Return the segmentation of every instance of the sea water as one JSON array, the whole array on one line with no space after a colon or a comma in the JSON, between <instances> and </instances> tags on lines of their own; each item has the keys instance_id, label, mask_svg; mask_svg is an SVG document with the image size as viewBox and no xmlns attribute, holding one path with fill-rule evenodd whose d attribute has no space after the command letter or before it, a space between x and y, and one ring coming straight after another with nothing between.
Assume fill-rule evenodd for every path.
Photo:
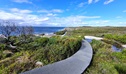
<instances>
[{"instance_id":1,"label":"sea water","mask_svg":"<svg viewBox=\"0 0 126 74\"><path fill-rule=\"evenodd\" d=\"M53 34L53 33L64 29L66 27L33 27L34 33L35 34ZM16 34L12 34L12 35L16 35L17 33ZM0 33L1 35L1 31Z\"/></svg>"},{"instance_id":2,"label":"sea water","mask_svg":"<svg viewBox=\"0 0 126 74\"><path fill-rule=\"evenodd\" d=\"M58 31L62 30L66 27L33 27L34 31L34 34L44 34L42 33L47 34L51 34Z\"/></svg>"}]
</instances>

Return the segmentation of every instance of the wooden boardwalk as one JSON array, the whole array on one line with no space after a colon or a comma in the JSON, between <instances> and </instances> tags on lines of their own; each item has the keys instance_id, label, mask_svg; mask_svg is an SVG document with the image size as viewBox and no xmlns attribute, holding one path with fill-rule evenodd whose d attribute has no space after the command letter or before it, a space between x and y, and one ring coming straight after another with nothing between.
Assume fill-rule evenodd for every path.
<instances>
[{"instance_id":1,"label":"wooden boardwalk","mask_svg":"<svg viewBox=\"0 0 126 74\"><path fill-rule=\"evenodd\" d=\"M90 64L92 57L93 53L91 45L85 40L82 40L82 45L80 49L72 56L64 60L57 62L56 62L52 64L47 65L40 68L32 69L34 70L27 71L23 73L20 74L82 74L88 66Z\"/></svg>"}]
</instances>

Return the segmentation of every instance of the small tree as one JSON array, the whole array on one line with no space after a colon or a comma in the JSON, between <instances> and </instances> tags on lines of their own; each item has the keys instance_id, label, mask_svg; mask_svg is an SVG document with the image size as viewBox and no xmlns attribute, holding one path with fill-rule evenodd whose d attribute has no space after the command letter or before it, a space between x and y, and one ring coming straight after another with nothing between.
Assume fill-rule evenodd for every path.
<instances>
[{"instance_id":1,"label":"small tree","mask_svg":"<svg viewBox=\"0 0 126 74\"><path fill-rule=\"evenodd\" d=\"M33 35L33 28L30 26L24 26L22 27L18 27L17 32L18 30L19 35L23 41L26 41L29 37Z\"/></svg>"},{"instance_id":2,"label":"small tree","mask_svg":"<svg viewBox=\"0 0 126 74\"><path fill-rule=\"evenodd\" d=\"M2 21L4 22L0 22L0 33L4 35L6 38L6 43L10 43L8 44L13 43L10 38L12 35L17 35L15 36L19 35L19 41L23 40L24 42L27 41L28 38L31 37L32 33L33 35L33 28L30 26L19 26L21 27L17 26L16 27L16 23L9 21Z\"/></svg>"},{"instance_id":3,"label":"small tree","mask_svg":"<svg viewBox=\"0 0 126 74\"><path fill-rule=\"evenodd\" d=\"M10 36L15 33L15 32L17 28L14 22L6 21L2 21L4 22L0 22L0 31L6 38L7 42L11 41L10 40Z\"/></svg>"}]
</instances>

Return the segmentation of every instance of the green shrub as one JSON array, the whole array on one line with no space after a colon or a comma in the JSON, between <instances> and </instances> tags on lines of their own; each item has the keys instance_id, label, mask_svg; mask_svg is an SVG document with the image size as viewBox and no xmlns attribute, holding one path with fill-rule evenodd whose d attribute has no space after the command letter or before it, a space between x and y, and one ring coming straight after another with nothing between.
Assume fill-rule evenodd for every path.
<instances>
[{"instance_id":1,"label":"green shrub","mask_svg":"<svg viewBox=\"0 0 126 74\"><path fill-rule=\"evenodd\" d=\"M0 43L6 43L6 39L4 38L0 38Z\"/></svg>"},{"instance_id":2,"label":"green shrub","mask_svg":"<svg viewBox=\"0 0 126 74\"><path fill-rule=\"evenodd\" d=\"M51 37L49 40L48 44L43 48L37 50L36 53L37 53L34 57L35 60L37 60L41 61L45 64L47 64L62 60L67 58L74 54L80 47L81 45L81 40L80 40L76 38L67 38L69 37L63 38L59 38Z\"/></svg>"},{"instance_id":3,"label":"green shrub","mask_svg":"<svg viewBox=\"0 0 126 74\"><path fill-rule=\"evenodd\" d=\"M39 44L39 45L44 47L48 42L49 40L49 38L45 37L41 37L43 38L39 38L35 40L35 43Z\"/></svg>"},{"instance_id":4,"label":"green shrub","mask_svg":"<svg viewBox=\"0 0 126 74\"><path fill-rule=\"evenodd\" d=\"M6 46L5 44L0 43L0 50L4 50Z\"/></svg>"},{"instance_id":5,"label":"green shrub","mask_svg":"<svg viewBox=\"0 0 126 74\"><path fill-rule=\"evenodd\" d=\"M116 64L115 67L119 74L126 74L126 63L124 64Z\"/></svg>"},{"instance_id":6,"label":"green shrub","mask_svg":"<svg viewBox=\"0 0 126 74\"><path fill-rule=\"evenodd\" d=\"M100 41L94 40L93 39L91 43L93 50L94 51L92 52L97 53L98 49L102 48L104 46L102 42Z\"/></svg>"},{"instance_id":7,"label":"green shrub","mask_svg":"<svg viewBox=\"0 0 126 74\"><path fill-rule=\"evenodd\" d=\"M99 68L99 74L101 73L102 74L118 74L117 70L115 69L113 64L106 62L101 62L98 64Z\"/></svg>"},{"instance_id":8,"label":"green shrub","mask_svg":"<svg viewBox=\"0 0 126 74\"><path fill-rule=\"evenodd\" d=\"M55 32L56 35L61 35L65 34L66 30L61 31Z\"/></svg>"},{"instance_id":9,"label":"green shrub","mask_svg":"<svg viewBox=\"0 0 126 74\"><path fill-rule=\"evenodd\" d=\"M58 41L59 40L54 37L53 37L49 38L49 40L48 45L53 44L57 44Z\"/></svg>"},{"instance_id":10,"label":"green shrub","mask_svg":"<svg viewBox=\"0 0 126 74\"><path fill-rule=\"evenodd\" d=\"M105 36L105 38L115 40L125 44L126 42L126 35L122 35L110 34L105 34L104 38Z\"/></svg>"},{"instance_id":11,"label":"green shrub","mask_svg":"<svg viewBox=\"0 0 126 74\"><path fill-rule=\"evenodd\" d=\"M121 52L113 52L111 51L111 47L110 45L100 41L94 40L93 40L91 44L93 49L93 52L95 52L95 54L93 54L93 58L91 63L89 67L84 73L85 74L113 74L111 73L116 74L125 74L126 70L125 71L126 64L125 66L126 60L125 61L126 57L126 50L124 50Z\"/></svg>"},{"instance_id":12,"label":"green shrub","mask_svg":"<svg viewBox=\"0 0 126 74\"><path fill-rule=\"evenodd\" d=\"M102 41L108 44L114 45L115 46L119 48L122 48L122 44L114 40L106 39L102 39Z\"/></svg>"}]
</instances>

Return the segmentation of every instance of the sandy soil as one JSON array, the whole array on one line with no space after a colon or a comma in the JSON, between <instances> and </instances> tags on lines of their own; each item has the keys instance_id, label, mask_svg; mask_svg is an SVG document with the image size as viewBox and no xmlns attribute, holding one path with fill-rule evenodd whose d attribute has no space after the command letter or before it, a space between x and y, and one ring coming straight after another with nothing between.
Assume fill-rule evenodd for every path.
<instances>
[{"instance_id":1,"label":"sandy soil","mask_svg":"<svg viewBox=\"0 0 126 74\"><path fill-rule=\"evenodd\" d=\"M103 38L92 36L85 36L86 39L93 39L98 40L102 40Z\"/></svg>"}]
</instances>

